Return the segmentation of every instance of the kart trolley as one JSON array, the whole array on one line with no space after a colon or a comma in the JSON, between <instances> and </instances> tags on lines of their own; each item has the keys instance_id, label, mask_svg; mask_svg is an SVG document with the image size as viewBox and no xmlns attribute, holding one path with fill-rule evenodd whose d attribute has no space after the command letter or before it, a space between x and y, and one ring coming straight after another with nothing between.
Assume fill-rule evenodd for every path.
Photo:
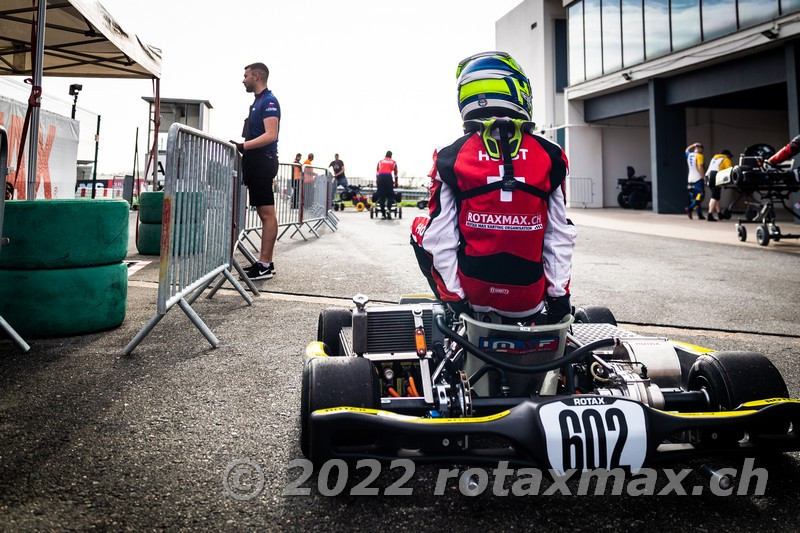
<instances>
[{"instance_id":1,"label":"kart trolley","mask_svg":"<svg viewBox=\"0 0 800 533\"><path fill-rule=\"evenodd\" d=\"M739 240L743 242L747 239L746 223L757 224L756 239L759 245L767 246L770 240L779 241L786 238L800 238L800 234L784 234L776 223L775 203L779 202L793 216L800 219L800 215L785 203L793 193L800 191L800 177L797 170L792 170L793 160L786 161L774 167L767 163L767 159L776 153L774 148L766 144L757 144L749 147L740 155L739 164L717 173L715 185L735 189L738 194L736 199L724 212L729 213L732 206L745 197L747 204L747 209L744 217L737 220L736 229Z\"/></svg>"},{"instance_id":2,"label":"kart trolley","mask_svg":"<svg viewBox=\"0 0 800 533\"><path fill-rule=\"evenodd\" d=\"M387 218L391 218L402 219L402 207L399 205L402 200L402 192L398 191L394 191L394 197L388 196L386 204ZM370 212L370 218L381 218L382 214L380 206L378 202L378 197L377 192L373 194L372 200L373 202Z\"/></svg>"}]
</instances>

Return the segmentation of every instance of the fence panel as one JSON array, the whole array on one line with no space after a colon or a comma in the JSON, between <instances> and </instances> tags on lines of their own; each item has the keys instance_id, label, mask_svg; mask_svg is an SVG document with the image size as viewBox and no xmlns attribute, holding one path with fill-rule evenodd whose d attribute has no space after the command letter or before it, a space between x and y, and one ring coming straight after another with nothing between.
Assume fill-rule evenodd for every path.
<instances>
[{"instance_id":1,"label":"fence panel","mask_svg":"<svg viewBox=\"0 0 800 533\"><path fill-rule=\"evenodd\" d=\"M568 177L566 180L567 202L570 207L574 207L580 204L585 208L593 202L594 194L594 182L592 178L578 177Z\"/></svg>"},{"instance_id":2,"label":"fence panel","mask_svg":"<svg viewBox=\"0 0 800 533\"><path fill-rule=\"evenodd\" d=\"M232 238L234 234L234 216L241 184L236 172L237 152L233 144L210 136L198 130L176 123L171 126L168 136L164 191L157 313L124 350L126 354L130 353L174 305L179 305L214 348L219 342L190 305L220 273L229 281L250 305L252 300L228 270L234 266L243 274L232 258Z\"/></svg>"}]
</instances>

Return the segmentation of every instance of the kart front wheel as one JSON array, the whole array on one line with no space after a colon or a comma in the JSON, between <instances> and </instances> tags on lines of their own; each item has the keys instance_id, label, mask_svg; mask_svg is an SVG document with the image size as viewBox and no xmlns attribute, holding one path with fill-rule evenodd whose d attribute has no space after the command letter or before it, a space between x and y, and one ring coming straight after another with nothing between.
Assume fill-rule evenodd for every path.
<instances>
[{"instance_id":1,"label":"kart front wheel","mask_svg":"<svg viewBox=\"0 0 800 533\"><path fill-rule=\"evenodd\" d=\"M602 324L609 324L616 326L617 322L612 312L608 308L601 306L583 306L585 307L578 308L575 313L575 322L589 324L587 323Z\"/></svg>"},{"instance_id":2,"label":"kart front wheel","mask_svg":"<svg viewBox=\"0 0 800 533\"><path fill-rule=\"evenodd\" d=\"M324 310L319 314L318 323L317 340L324 344L326 352L329 356L336 357L340 356L339 347L339 334L343 327L349 327L352 323L352 317L349 309L341 308L329 308Z\"/></svg>"},{"instance_id":3,"label":"kart front wheel","mask_svg":"<svg viewBox=\"0 0 800 533\"><path fill-rule=\"evenodd\" d=\"M635 190L628 196L628 202L631 208L638 210L642 210L646 208L648 202L647 195L644 191L640 190Z\"/></svg>"},{"instance_id":4,"label":"kart front wheel","mask_svg":"<svg viewBox=\"0 0 800 533\"><path fill-rule=\"evenodd\" d=\"M316 357L308 360L304 366L302 379L300 433L302 453L313 462L320 457L320 452L314 450L313 441L309 426L311 413L318 410L343 406L374 409L380 406L380 390L377 370L370 361L362 357L344 357L338 358Z\"/></svg>"}]
</instances>

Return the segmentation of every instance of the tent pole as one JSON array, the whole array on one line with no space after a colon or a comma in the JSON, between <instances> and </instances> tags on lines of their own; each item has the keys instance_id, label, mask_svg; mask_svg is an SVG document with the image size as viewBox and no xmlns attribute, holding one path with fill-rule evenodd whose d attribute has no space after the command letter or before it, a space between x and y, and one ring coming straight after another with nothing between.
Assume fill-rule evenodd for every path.
<instances>
[{"instance_id":1,"label":"tent pole","mask_svg":"<svg viewBox=\"0 0 800 533\"><path fill-rule=\"evenodd\" d=\"M40 110L39 104L41 100L41 96L37 94L37 105L32 109L29 142L28 171L28 180L26 194L26 200L32 201L35 200L36 188L38 145L39 124ZM42 81L44 40L45 32L45 20L47 0L38 0L38 16L37 41L36 58L31 60L34 60L33 87L41 87ZM20 141L21 145L26 140L22 139Z\"/></svg>"},{"instance_id":2,"label":"tent pole","mask_svg":"<svg viewBox=\"0 0 800 533\"><path fill-rule=\"evenodd\" d=\"M93 174L92 187L91 198L94 199L96 194L97 171L98 157L100 135L100 131L101 115L97 115L97 129L95 139L95 150L94 163Z\"/></svg>"}]
</instances>

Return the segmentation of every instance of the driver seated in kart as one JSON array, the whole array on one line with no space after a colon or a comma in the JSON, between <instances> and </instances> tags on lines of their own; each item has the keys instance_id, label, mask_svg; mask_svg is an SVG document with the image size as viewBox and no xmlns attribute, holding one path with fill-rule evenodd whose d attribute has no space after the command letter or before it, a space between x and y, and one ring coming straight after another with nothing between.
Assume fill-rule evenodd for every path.
<instances>
[{"instance_id":1,"label":"driver seated in kart","mask_svg":"<svg viewBox=\"0 0 800 533\"><path fill-rule=\"evenodd\" d=\"M486 52L464 59L457 68L458 102L466 134L449 145L434 151L430 186L429 217L418 217L413 221L411 242L420 267L436 296L457 312L494 313L505 323L557 323L571 312L569 288L573 250L576 236L575 226L566 217L565 180L568 174L568 160L560 146L533 133L530 81L510 55L502 52Z\"/></svg>"}]
</instances>

